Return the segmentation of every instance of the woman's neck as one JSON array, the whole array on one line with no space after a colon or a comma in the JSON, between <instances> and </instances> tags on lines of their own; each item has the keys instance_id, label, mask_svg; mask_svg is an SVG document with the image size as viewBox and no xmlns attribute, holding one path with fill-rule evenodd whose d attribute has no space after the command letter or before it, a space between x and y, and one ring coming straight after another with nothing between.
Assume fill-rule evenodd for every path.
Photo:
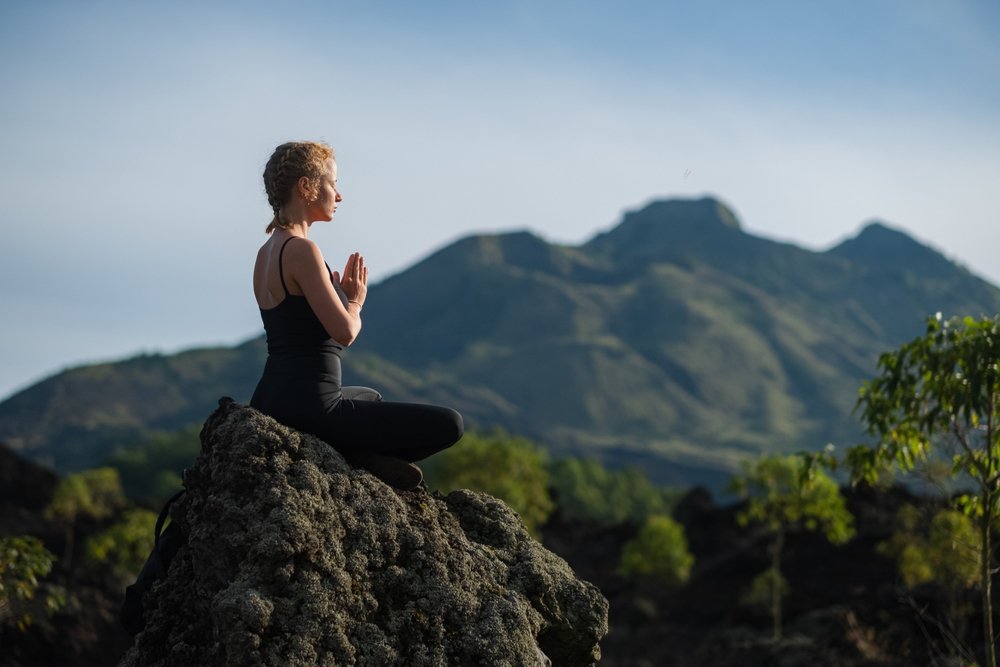
<instances>
[{"instance_id":1,"label":"woman's neck","mask_svg":"<svg viewBox=\"0 0 1000 667\"><path fill-rule=\"evenodd\" d=\"M306 238L312 222L309 218L304 202L294 197L293 200L289 202L282 208L281 215L283 221L290 223L283 227L286 231L295 236Z\"/></svg>"},{"instance_id":2,"label":"woman's neck","mask_svg":"<svg viewBox=\"0 0 1000 667\"><path fill-rule=\"evenodd\" d=\"M310 223L303 222L299 222L280 228L289 236L293 236L301 238L307 238L310 225Z\"/></svg>"}]
</instances>

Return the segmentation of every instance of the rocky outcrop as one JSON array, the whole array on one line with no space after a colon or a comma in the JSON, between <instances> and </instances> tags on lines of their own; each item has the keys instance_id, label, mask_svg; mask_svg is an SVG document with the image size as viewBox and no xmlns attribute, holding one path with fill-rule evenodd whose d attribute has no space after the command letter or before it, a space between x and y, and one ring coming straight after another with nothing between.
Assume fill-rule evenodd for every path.
<instances>
[{"instance_id":1,"label":"rocky outcrop","mask_svg":"<svg viewBox=\"0 0 1000 667\"><path fill-rule=\"evenodd\" d=\"M16 506L25 510L41 511L51 500L58 482L58 476L50 470L23 458L5 444L0 441L0 511L11 506Z\"/></svg>"},{"instance_id":2,"label":"rocky outcrop","mask_svg":"<svg viewBox=\"0 0 1000 667\"><path fill-rule=\"evenodd\" d=\"M532 539L515 513L495 497L464 490L442 495L422 489L398 493L361 469L353 469L325 442L287 428L251 409L224 399L202 429L202 454L184 482L189 492L172 508L172 517L190 536L172 564L167 578L146 596L148 623L121 665L408 665L539 665L542 651L556 665L592 665L601 657L598 642L607 632L607 601L594 586L577 578L565 562Z\"/></svg>"}]
</instances>

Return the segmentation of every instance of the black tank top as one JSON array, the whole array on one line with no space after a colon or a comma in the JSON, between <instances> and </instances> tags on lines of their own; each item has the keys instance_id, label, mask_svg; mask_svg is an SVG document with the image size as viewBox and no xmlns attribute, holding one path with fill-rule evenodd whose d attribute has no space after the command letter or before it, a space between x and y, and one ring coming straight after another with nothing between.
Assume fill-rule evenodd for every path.
<instances>
[{"instance_id":1,"label":"black tank top","mask_svg":"<svg viewBox=\"0 0 1000 667\"><path fill-rule=\"evenodd\" d=\"M284 391L293 390L298 395L300 389L312 386L317 381L323 382L322 392L330 403L330 397L339 398L341 379L340 355L344 347L331 338L303 295L293 295L288 292L283 270L283 253L291 238L285 241L279 252L279 274L285 297L276 307L260 310L267 340L268 356L262 380L262 384L274 384L275 380L282 385Z\"/></svg>"},{"instance_id":2,"label":"black tank top","mask_svg":"<svg viewBox=\"0 0 1000 667\"><path fill-rule=\"evenodd\" d=\"M268 356L262 376L250 401L250 405L286 425L309 433L319 433L328 416L339 407L343 397L340 355L344 347L330 337L303 295L293 295L288 292L283 269L283 254L290 239L284 242L279 252L279 275L285 294L284 299L272 309L259 309L266 333Z\"/></svg>"},{"instance_id":3,"label":"black tank top","mask_svg":"<svg viewBox=\"0 0 1000 667\"><path fill-rule=\"evenodd\" d=\"M266 335L269 356L285 357L287 356L300 357L304 355L329 354L339 355L344 347L331 338L303 295L292 295L288 291L283 272L283 253L289 241L296 237L286 239L279 252L279 274L285 297L276 307L260 310Z\"/></svg>"}]
</instances>

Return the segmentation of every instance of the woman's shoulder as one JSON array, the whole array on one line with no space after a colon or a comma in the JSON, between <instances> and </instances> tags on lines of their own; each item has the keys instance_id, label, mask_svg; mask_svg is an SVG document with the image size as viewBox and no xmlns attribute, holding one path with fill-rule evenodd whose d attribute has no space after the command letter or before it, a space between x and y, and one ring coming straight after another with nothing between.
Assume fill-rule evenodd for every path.
<instances>
[{"instance_id":1,"label":"woman's shoulder","mask_svg":"<svg viewBox=\"0 0 1000 667\"><path fill-rule=\"evenodd\" d=\"M294 236L279 242L284 248L285 256L300 259L317 259L322 262L322 253L318 245L313 241L307 238Z\"/></svg>"},{"instance_id":2,"label":"woman's shoulder","mask_svg":"<svg viewBox=\"0 0 1000 667\"><path fill-rule=\"evenodd\" d=\"M321 255L321 251L316 243L307 238L296 236L272 236L258 249L257 257L275 255L281 253L285 258L294 255L310 255L312 254Z\"/></svg>"},{"instance_id":3,"label":"woman's shoulder","mask_svg":"<svg viewBox=\"0 0 1000 667\"><path fill-rule=\"evenodd\" d=\"M284 244L284 249L281 253L286 274L296 278L327 273L326 262L318 245L309 239L301 237L292 237L286 240L277 239L279 248Z\"/></svg>"}]
</instances>

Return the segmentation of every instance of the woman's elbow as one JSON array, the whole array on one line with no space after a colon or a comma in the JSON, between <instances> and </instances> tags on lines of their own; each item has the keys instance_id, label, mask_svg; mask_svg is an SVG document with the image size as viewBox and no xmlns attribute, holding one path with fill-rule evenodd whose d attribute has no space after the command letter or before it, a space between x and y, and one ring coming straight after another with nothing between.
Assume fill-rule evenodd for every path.
<instances>
[{"instance_id":1,"label":"woman's elbow","mask_svg":"<svg viewBox=\"0 0 1000 667\"><path fill-rule=\"evenodd\" d=\"M345 347L349 347L356 339L361 329L360 321L356 326L349 326L332 334L331 336L336 342Z\"/></svg>"}]
</instances>

